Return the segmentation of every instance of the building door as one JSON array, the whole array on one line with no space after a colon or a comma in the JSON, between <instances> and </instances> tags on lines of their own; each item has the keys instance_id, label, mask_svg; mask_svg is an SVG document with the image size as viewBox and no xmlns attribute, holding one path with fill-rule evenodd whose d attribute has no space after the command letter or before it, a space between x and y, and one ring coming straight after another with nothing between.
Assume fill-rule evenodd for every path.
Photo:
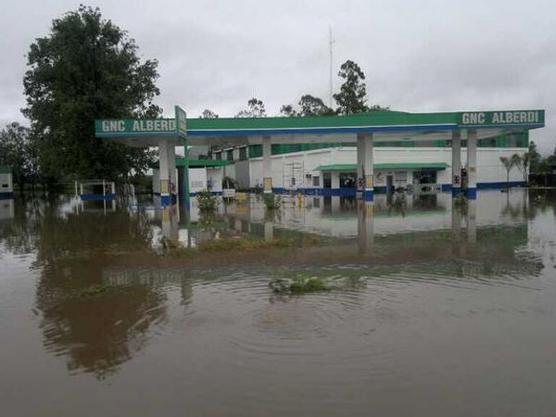
<instances>
[{"instance_id":1,"label":"building door","mask_svg":"<svg viewBox=\"0 0 556 417\"><path fill-rule=\"evenodd\" d=\"M389 174L391 175L387 175L386 179L386 183L387 193L392 193L394 190L393 179L393 175Z\"/></svg>"}]
</instances>

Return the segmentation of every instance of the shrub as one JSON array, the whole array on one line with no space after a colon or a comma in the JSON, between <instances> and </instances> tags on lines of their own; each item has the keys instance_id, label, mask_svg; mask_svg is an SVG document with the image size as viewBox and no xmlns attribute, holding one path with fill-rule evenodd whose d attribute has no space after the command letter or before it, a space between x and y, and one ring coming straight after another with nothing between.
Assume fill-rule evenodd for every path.
<instances>
[{"instance_id":1,"label":"shrub","mask_svg":"<svg viewBox=\"0 0 556 417\"><path fill-rule=\"evenodd\" d=\"M327 291L331 289L322 278L315 276L308 276L305 274L299 274L292 279L284 278L273 279L269 284L269 286L276 294L299 294L311 292Z\"/></svg>"},{"instance_id":2,"label":"shrub","mask_svg":"<svg viewBox=\"0 0 556 417\"><path fill-rule=\"evenodd\" d=\"M203 212L213 212L216 210L218 203L217 197L207 190L204 190L196 194L196 196L199 206L199 210Z\"/></svg>"}]
</instances>

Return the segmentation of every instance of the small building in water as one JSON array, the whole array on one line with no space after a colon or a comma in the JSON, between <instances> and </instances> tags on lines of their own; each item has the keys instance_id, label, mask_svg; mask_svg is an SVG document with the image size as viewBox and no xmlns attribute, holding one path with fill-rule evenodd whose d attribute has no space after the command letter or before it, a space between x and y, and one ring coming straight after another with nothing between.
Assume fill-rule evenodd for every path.
<instances>
[{"instance_id":1,"label":"small building in water","mask_svg":"<svg viewBox=\"0 0 556 417\"><path fill-rule=\"evenodd\" d=\"M11 167L7 166L0 166L0 199L9 199L13 198L13 176L12 172Z\"/></svg>"}]
</instances>

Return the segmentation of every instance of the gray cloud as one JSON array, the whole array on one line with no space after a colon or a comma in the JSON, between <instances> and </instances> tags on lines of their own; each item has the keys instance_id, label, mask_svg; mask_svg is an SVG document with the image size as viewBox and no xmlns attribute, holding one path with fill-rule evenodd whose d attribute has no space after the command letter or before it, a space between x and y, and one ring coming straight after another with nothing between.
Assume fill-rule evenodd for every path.
<instances>
[{"instance_id":1,"label":"gray cloud","mask_svg":"<svg viewBox=\"0 0 556 417\"><path fill-rule=\"evenodd\" d=\"M253 94L264 100L269 113L276 114L282 104L295 103L302 94L309 93L328 99L328 25L332 25L336 42L334 48L335 72L342 61L352 59L359 63L367 75L370 102L390 105L394 109L410 111L435 111L493 109L545 108L547 112L547 128L531 133L543 151L553 150L556 133L556 109L553 98L556 93L556 4L552 1L475 0L461 1L371 1L367 0L319 1L284 0L280 1L159 1L142 4L129 0L96 2L106 16L125 29L137 40L142 57L159 59L161 97L158 102L170 113L174 103L184 106L190 115L198 115L205 108L210 108L223 115L234 115ZM21 81L25 68L25 55L34 37L46 35L52 19L78 7L80 1L61 0L56 2L9 0L0 17L3 35L0 41L0 53L4 64L0 73L0 123L23 119L19 111L24 104Z\"/></svg>"}]
</instances>

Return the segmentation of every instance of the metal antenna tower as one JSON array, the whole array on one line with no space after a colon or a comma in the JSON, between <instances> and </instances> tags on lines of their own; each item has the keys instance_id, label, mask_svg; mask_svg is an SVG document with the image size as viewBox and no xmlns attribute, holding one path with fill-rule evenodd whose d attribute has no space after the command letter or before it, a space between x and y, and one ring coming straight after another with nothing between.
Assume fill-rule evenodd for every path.
<instances>
[{"instance_id":1,"label":"metal antenna tower","mask_svg":"<svg viewBox=\"0 0 556 417\"><path fill-rule=\"evenodd\" d=\"M329 26L329 65L330 63L329 72L329 107L332 108L333 106L333 45L335 42L332 35L332 29L330 24Z\"/></svg>"}]
</instances>

